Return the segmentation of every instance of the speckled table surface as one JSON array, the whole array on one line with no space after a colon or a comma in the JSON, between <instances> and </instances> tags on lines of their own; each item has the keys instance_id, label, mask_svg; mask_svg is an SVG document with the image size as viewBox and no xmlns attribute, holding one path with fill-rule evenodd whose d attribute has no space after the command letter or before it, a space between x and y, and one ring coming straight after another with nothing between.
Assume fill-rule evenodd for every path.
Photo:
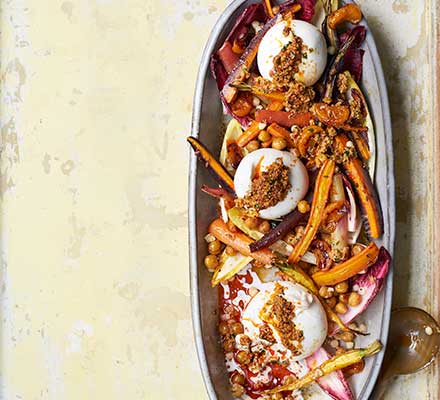
<instances>
[{"instance_id":1,"label":"speckled table surface","mask_svg":"<svg viewBox=\"0 0 440 400\"><path fill-rule=\"evenodd\" d=\"M193 343L189 299L187 251L187 149L185 138L190 130L193 88L203 46L215 21L228 2L216 0L189 0L180 2L143 0L1 0L1 315L1 376L0 399L206 399ZM384 66L390 95L396 157L397 233L394 305L416 305L438 313L432 276L435 261L432 250L433 207L432 202L432 65L434 0L364 0L360 3L376 38ZM387 399L438 399L438 373L434 367L414 376L399 379L388 391Z\"/></svg>"}]
</instances>

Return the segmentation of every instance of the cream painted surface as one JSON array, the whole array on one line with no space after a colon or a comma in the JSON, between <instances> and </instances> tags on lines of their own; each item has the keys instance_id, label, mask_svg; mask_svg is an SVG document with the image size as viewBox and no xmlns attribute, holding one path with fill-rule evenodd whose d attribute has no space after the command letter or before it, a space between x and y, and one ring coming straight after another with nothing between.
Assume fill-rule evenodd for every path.
<instances>
[{"instance_id":1,"label":"cream painted surface","mask_svg":"<svg viewBox=\"0 0 440 400\"><path fill-rule=\"evenodd\" d=\"M228 1L74 0L1 0L1 255L1 399L57 399L206 399L193 345L189 300L187 253L187 148L184 137L189 133L194 82L202 50L212 25ZM425 249L429 249L429 173L428 163L430 83L428 77L429 48L427 38L431 15L428 2L399 0L387 1L363 0L362 5L378 41L390 89L396 152L398 219L395 302L431 308L430 263ZM399 381L386 396L390 399L434 399L436 377L431 370ZM420 275L427 283L420 286Z\"/></svg>"}]
</instances>

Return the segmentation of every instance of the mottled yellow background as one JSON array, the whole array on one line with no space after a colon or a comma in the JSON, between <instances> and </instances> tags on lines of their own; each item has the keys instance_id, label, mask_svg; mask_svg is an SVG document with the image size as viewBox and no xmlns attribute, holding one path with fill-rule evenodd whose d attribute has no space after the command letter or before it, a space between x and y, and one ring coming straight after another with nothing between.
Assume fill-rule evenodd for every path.
<instances>
[{"instance_id":1,"label":"mottled yellow background","mask_svg":"<svg viewBox=\"0 0 440 400\"><path fill-rule=\"evenodd\" d=\"M228 2L215 0L167 1L136 0L1 0L1 344L1 400L206 399L192 339L188 278L187 243L187 177L188 149L184 139L189 133L194 84L200 57L211 27ZM429 253L430 228L429 165L430 90L429 73L431 9L428 0L363 0L362 7L378 39L390 90L396 153L398 220L395 303L419 305L434 312L431 282L420 285L420 276L429 277L432 263ZM401 380L388 395L389 399L434 399L436 376L433 369Z\"/></svg>"}]
</instances>

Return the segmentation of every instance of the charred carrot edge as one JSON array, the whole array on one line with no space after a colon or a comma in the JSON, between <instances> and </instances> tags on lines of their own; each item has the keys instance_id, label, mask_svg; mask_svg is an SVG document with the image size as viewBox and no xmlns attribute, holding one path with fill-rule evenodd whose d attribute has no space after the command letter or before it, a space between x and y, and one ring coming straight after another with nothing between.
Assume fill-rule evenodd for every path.
<instances>
[{"instance_id":1,"label":"charred carrot edge","mask_svg":"<svg viewBox=\"0 0 440 400\"><path fill-rule=\"evenodd\" d=\"M345 172L352 184L356 193L362 212L366 221L366 227L367 233L371 238L376 239L382 235L384 226L383 225L383 217L380 202L377 193L369 175L363 166L361 161L357 158L353 158L343 164ZM348 139L345 135L338 135L336 138L337 143L341 146L345 147Z\"/></svg>"},{"instance_id":2,"label":"charred carrot edge","mask_svg":"<svg viewBox=\"0 0 440 400\"><path fill-rule=\"evenodd\" d=\"M364 137L360 133L355 131L351 131L349 134L350 138L354 141L359 154L361 158L364 162L368 160L369 159L371 155L368 143Z\"/></svg>"},{"instance_id":3,"label":"charred carrot edge","mask_svg":"<svg viewBox=\"0 0 440 400\"><path fill-rule=\"evenodd\" d=\"M249 256L265 265L267 264L271 264L276 258L275 254L269 249L264 249L251 253L249 245L255 241L243 233L239 232L231 232L226 224L220 219L216 219L209 225L208 232L217 238L221 242L232 247L237 251L246 256Z\"/></svg>"},{"instance_id":4,"label":"charred carrot edge","mask_svg":"<svg viewBox=\"0 0 440 400\"><path fill-rule=\"evenodd\" d=\"M303 236L294 249L289 257L289 263L297 263L307 250L312 242L321 223L325 208L327 204L330 189L335 168L335 164L333 160L328 159L322 166L320 170L315 184L314 195L309 219Z\"/></svg>"},{"instance_id":5,"label":"charred carrot edge","mask_svg":"<svg viewBox=\"0 0 440 400\"><path fill-rule=\"evenodd\" d=\"M276 123L272 123L267 129L267 132L271 134L271 136L276 137L282 138L286 140L288 147L292 148L296 146L295 145L292 140L290 136L290 132Z\"/></svg>"},{"instance_id":6,"label":"charred carrot edge","mask_svg":"<svg viewBox=\"0 0 440 400\"><path fill-rule=\"evenodd\" d=\"M371 242L366 248L348 260L335 266L331 269L327 271L319 271L312 275L313 280L320 286L334 285L350 278L356 275L360 272L366 269L375 263L378 257L379 249L375 243Z\"/></svg>"},{"instance_id":7,"label":"charred carrot edge","mask_svg":"<svg viewBox=\"0 0 440 400\"><path fill-rule=\"evenodd\" d=\"M246 146L249 142L256 138L261 130L266 126L262 126L260 122L254 121L251 122L251 123L246 129L238 138L236 142L238 146L242 147Z\"/></svg>"},{"instance_id":8,"label":"charred carrot edge","mask_svg":"<svg viewBox=\"0 0 440 400\"><path fill-rule=\"evenodd\" d=\"M207 168L210 173L217 182L226 190L235 196L234 184L232 178L227 171L213 156L202 144L199 140L193 137L188 137L187 140L190 144L195 152L200 161L202 161Z\"/></svg>"},{"instance_id":9,"label":"charred carrot edge","mask_svg":"<svg viewBox=\"0 0 440 400\"><path fill-rule=\"evenodd\" d=\"M234 201L234 199L231 195L226 189L219 187L213 188L203 184L200 189L201 189L201 191L213 197L218 198L222 198L227 201Z\"/></svg>"}]
</instances>

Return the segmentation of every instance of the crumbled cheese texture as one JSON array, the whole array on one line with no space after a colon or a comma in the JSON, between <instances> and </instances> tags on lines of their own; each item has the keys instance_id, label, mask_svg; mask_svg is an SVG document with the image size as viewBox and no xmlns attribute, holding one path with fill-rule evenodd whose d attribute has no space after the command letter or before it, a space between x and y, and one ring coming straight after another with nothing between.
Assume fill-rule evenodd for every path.
<instances>
[{"instance_id":1,"label":"crumbled cheese texture","mask_svg":"<svg viewBox=\"0 0 440 400\"><path fill-rule=\"evenodd\" d=\"M289 180L289 168L284 165L281 158L277 158L275 162L268 166L266 170L260 172L257 167L256 175L253 180L250 189L244 198L240 198L236 200L236 205L244 210L248 215L257 216L259 211L275 205L286 197L288 191L291 187Z\"/></svg>"}]
</instances>

